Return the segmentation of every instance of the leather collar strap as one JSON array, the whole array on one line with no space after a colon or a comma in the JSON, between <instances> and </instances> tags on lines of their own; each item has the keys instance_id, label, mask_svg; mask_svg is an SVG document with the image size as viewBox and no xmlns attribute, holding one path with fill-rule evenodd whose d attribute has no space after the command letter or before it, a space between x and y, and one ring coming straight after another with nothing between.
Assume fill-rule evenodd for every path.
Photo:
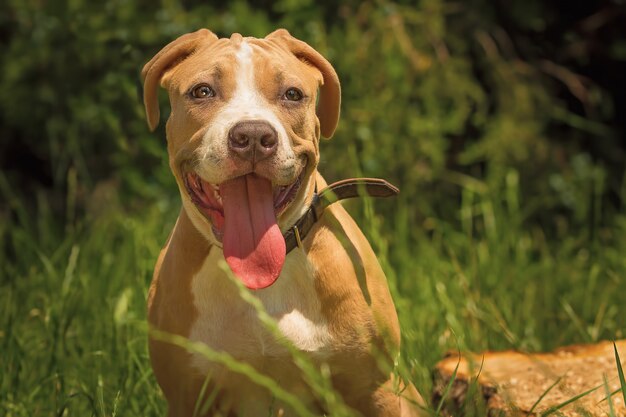
<instances>
[{"instance_id":1,"label":"leather collar strap","mask_svg":"<svg viewBox=\"0 0 626 417\"><path fill-rule=\"evenodd\" d=\"M336 182L330 185L319 192L314 194L310 207L298 221L288 230L283 234L286 245L286 253L288 253L296 247L301 247L304 239L308 233L321 216L325 208L334 203L340 200L368 195L372 197L391 197L399 194L399 189L386 181L381 179L371 178L357 178L355 179L348 179Z\"/></svg>"}]
</instances>

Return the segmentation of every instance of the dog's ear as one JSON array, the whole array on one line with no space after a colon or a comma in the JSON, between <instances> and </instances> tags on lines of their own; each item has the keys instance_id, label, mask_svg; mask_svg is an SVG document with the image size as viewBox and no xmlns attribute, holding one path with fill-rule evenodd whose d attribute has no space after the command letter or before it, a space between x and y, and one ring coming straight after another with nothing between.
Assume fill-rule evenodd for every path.
<instances>
[{"instance_id":1,"label":"dog's ear","mask_svg":"<svg viewBox=\"0 0 626 417\"><path fill-rule=\"evenodd\" d=\"M266 36L267 40L274 41L288 50L298 58L306 63L315 67L321 72L323 78L320 90L320 96L316 112L320 122L321 135L327 138L331 138L338 124L340 110L341 94L340 83L336 72L332 66L325 58L306 43L291 36L287 30L283 29L279 29Z\"/></svg>"},{"instance_id":2,"label":"dog's ear","mask_svg":"<svg viewBox=\"0 0 626 417\"><path fill-rule=\"evenodd\" d=\"M162 80L164 74L191 55L202 41L214 41L219 38L210 31L206 29L201 29L195 32L183 35L178 38L167 45L152 58L143 68L141 74L144 85L144 104L149 128L152 131L156 128L159 122L160 114L158 103L158 87Z\"/></svg>"}]
</instances>

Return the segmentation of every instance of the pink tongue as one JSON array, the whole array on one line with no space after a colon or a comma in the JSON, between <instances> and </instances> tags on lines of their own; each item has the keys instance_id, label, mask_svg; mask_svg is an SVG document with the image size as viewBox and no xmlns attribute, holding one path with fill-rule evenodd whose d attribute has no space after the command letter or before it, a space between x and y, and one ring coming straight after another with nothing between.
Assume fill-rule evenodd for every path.
<instances>
[{"instance_id":1,"label":"pink tongue","mask_svg":"<svg viewBox=\"0 0 626 417\"><path fill-rule=\"evenodd\" d=\"M284 239L277 223L274 210L272 186L270 181L253 174L249 174L234 179L220 185L220 189L224 212L224 219L223 250L226 261L235 275L239 277L248 288L255 289L261 289L270 286L278 277L284 264L286 248Z\"/></svg>"}]
</instances>

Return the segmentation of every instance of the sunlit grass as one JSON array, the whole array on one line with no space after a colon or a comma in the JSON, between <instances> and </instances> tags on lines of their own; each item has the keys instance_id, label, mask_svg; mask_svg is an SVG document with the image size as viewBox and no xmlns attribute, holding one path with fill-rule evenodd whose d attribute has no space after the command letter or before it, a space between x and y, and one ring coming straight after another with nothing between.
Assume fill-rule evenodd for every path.
<instances>
[{"instance_id":1,"label":"sunlit grass","mask_svg":"<svg viewBox=\"0 0 626 417\"><path fill-rule=\"evenodd\" d=\"M399 201L358 201L347 204L371 241L388 276L403 331L403 348L396 372L414 383L426 399L430 396L432 367L448 350L521 349L528 351L548 350L560 344L623 338L626 318L619 313L626 302L622 281L626 273L626 262L622 254L626 222L617 218L614 236L622 237L593 252L584 233L553 240L539 226L526 227L523 217L524 209L513 172L502 190L489 192L489 187L464 186L457 219L428 218L421 228L411 228L412 208ZM53 217L42 196L30 199L17 195L0 175L0 193L13 212L0 212L0 370L0 414L4 416L155 416L164 414L165 403L152 374L146 348L145 301L154 262L179 210L176 198L159 200L133 210L112 203L91 214L80 215L68 225ZM291 351L315 393L337 415L351 414L329 386L328 375L308 362L299 352ZM389 218L378 215L380 204L397 205L396 217ZM467 415L479 415L480 404L467 400ZM241 295L255 306L254 292L245 291ZM259 316L270 329L273 321L259 309ZM430 411L437 415L438 403Z\"/></svg>"}]
</instances>

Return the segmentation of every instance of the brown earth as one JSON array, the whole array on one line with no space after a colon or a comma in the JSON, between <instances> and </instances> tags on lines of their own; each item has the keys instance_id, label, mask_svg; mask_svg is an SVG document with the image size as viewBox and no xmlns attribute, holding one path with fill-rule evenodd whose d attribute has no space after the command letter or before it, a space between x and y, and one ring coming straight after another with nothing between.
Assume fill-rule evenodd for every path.
<instances>
[{"instance_id":1,"label":"brown earth","mask_svg":"<svg viewBox=\"0 0 626 417\"><path fill-rule=\"evenodd\" d=\"M613 342L602 342L597 344L587 345L575 345L561 348L551 353L539 353L531 354L514 351L488 352L481 354L464 354L459 358L458 353L451 354L437 364L433 374L434 384L433 403L438 404L458 363L458 371L454 382L446 397L446 408L448 415L460 416L459 409L469 389L480 387L490 416L539 416L550 409L576 396L594 388L599 388L562 408L552 415L575 416L610 416L604 380L605 375L611 394L620 388ZM626 407L620 390L611 397L615 416L626 417ZM626 339L616 342L622 364L622 368L626 368ZM535 407L532 414L528 413L542 396L544 396ZM478 386L474 385L478 374Z\"/></svg>"}]
</instances>

